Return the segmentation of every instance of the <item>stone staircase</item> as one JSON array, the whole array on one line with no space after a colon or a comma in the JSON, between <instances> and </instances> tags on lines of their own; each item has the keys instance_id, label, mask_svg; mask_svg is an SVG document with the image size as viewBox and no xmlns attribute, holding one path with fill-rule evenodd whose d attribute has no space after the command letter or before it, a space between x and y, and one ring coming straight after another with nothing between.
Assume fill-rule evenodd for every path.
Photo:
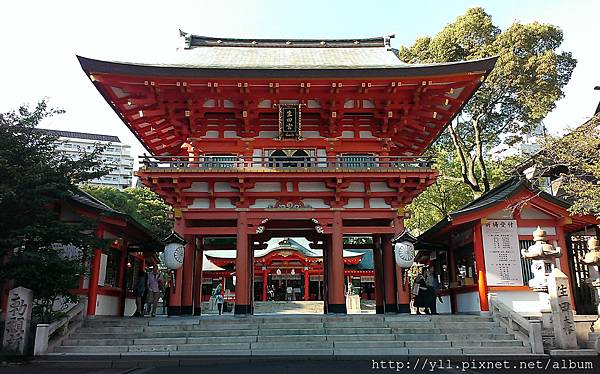
<instances>
[{"instance_id":1,"label":"stone staircase","mask_svg":"<svg viewBox=\"0 0 600 374\"><path fill-rule=\"evenodd\" d=\"M52 352L49 356L104 355L125 357L138 355L179 356L210 356L231 355L235 356L318 355L368 355L372 356L395 355L531 355L531 350L489 317L466 315L439 316L391 315L274 315L241 317L225 316L133 318L98 318L89 320Z\"/></svg>"}]
</instances>

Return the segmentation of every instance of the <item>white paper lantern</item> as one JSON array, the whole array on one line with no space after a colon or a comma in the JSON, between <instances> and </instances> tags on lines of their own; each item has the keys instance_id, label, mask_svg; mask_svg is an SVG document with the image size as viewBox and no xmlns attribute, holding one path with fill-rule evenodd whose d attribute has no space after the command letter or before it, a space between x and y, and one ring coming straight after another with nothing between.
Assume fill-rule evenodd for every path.
<instances>
[{"instance_id":1,"label":"white paper lantern","mask_svg":"<svg viewBox=\"0 0 600 374\"><path fill-rule=\"evenodd\" d=\"M184 254L184 248L183 244L177 243L170 243L165 246L164 254L164 260L165 266L169 269L175 270L181 268L183 264Z\"/></svg>"},{"instance_id":2,"label":"white paper lantern","mask_svg":"<svg viewBox=\"0 0 600 374\"><path fill-rule=\"evenodd\" d=\"M414 245L408 241L404 241L395 244L394 248L394 252L396 264L402 268L410 268L414 262L415 256L415 252Z\"/></svg>"}]
</instances>

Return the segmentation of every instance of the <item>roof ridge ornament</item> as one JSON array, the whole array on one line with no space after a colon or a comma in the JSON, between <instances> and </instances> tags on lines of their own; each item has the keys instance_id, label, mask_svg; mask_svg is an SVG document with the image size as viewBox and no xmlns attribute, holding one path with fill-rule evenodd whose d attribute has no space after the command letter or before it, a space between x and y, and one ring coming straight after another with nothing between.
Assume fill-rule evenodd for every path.
<instances>
[{"instance_id":1,"label":"roof ridge ornament","mask_svg":"<svg viewBox=\"0 0 600 374\"><path fill-rule=\"evenodd\" d=\"M184 39L184 49L189 49L191 48L192 40L192 35L189 33L184 32L182 29L179 29L180 38L181 37L185 38Z\"/></svg>"}]
</instances>

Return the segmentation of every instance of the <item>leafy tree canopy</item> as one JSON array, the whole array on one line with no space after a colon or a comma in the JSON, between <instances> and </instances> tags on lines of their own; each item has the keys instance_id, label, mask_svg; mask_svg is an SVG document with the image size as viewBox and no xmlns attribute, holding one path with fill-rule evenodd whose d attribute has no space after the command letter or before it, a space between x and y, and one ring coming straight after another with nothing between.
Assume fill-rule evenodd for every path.
<instances>
[{"instance_id":1,"label":"leafy tree canopy","mask_svg":"<svg viewBox=\"0 0 600 374\"><path fill-rule=\"evenodd\" d=\"M146 188L128 188L123 190L119 190L113 187L89 185L82 186L82 189L105 203L114 209L128 214L154 233L161 238L167 237L171 231L173 226L172 220L168 218L171 214L172 208L163 201L161 197L150 190Z\"/></svg>"},{"instance_id":2,"label":"leafy tree canopy","mask_svg":"<svg viewBox=\"0 0 600 374\"><path fill-rule=\"evenodd\" d=\"M45 322L52 318L52 305L57 298L64 295L72 299L69 293L84 270L82 264L92 247L101 247L104 243L94 238L93 222L69 223L60 221L58 201L67 199L77 192L77 183L101 176L108 171L97 159L101 149L97 148L75 160L57 150L57 138L35 129L44 118L62 113L62 111L49 108L46 101L40 101L34 109L24 106L14 111L0 114L0 258L7 256L7 261L0 269L0 280L10 279L13 286L19 285L32 289L36 303L37 318ZM76 246L80 251L73 256L65 256L64 246Z\"/></svg>"},{"instance_id":3,"label":"leafy tree canopy","mask_svg":"<svg viewBox=\"0 0 600 374\"><path fill-rule=\"evenodd\" d=\"M486 160L491 149L500 144L512 145L519 141L523 135L532 132L555 106L555 102L564 96L563 88L569 80L576 63L570 52L558 51L563 39L562 31L556 26L534 22L526 24L515 23L503 31L493 24L492 17L481 8L472 8L445 27L434 37L418 38L412 46L399 49L399 57L406 62L417 63L445 62L477 59L498 55L498 60L494 69L454 122L440 139L439 143L454 150L460 166L460 177L476 197L492 187Z\"/></svg>"},{"instance_id":4,"label":"leafy tree canopy","mask_svg":"<svg viewBox=\"0 0 600 374\"><path fill-rule=\"evenodd\" d=\"M563 138L548 136L544 141L542 151L538 153L534 159L538 175L559 175L561 180L561 187L567 196L572 199L573 204L570 209L572 214L590 214L600 219L600 113Z\"/></svg>"}]
</instances>

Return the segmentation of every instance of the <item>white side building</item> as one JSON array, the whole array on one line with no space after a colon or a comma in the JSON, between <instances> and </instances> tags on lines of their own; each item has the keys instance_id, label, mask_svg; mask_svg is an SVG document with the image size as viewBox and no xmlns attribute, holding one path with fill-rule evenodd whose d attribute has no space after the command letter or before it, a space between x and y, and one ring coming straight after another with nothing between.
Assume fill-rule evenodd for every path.
<instances>
[{"instance_id":1,"label":"white side building","mask_svg":"<svg viewBox=\"0 0 600 374\"><path fill-rule=\"evenodd\" d=\"M123 144L117 136L85 133L58 130L40 129L47 134L59 137L59 141L58 150L76 158L81 154L92 151L96 143L107 148L100 155L102 161L109 165L114 165L114 169L108 174L100 178L94 179L88 182L89 184L107 186L123 189L128 187L132 187L133 167L134 161L131 155L131 145Z\"/></svg>"}]
</instances>

